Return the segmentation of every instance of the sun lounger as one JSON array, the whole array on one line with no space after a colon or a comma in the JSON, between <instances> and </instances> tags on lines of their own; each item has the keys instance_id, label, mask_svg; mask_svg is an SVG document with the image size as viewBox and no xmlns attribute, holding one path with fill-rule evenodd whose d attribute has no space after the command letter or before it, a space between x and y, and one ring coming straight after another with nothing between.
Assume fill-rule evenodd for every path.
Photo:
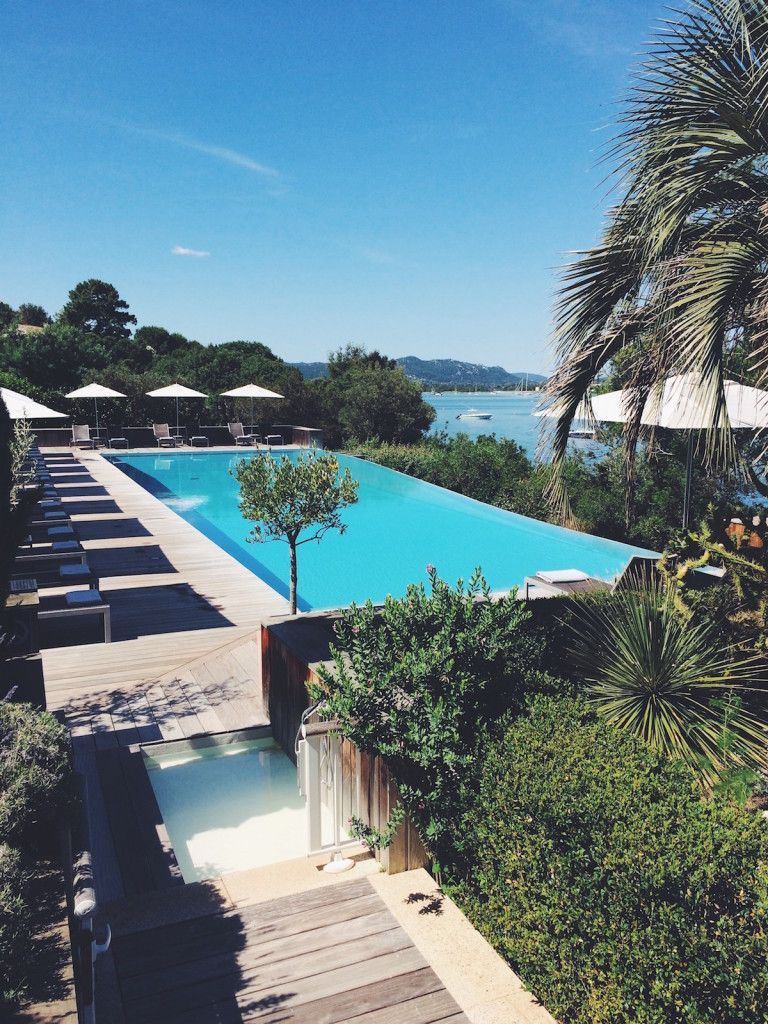
<instances>
[{"instance_id":1,"label":"sun lounger","mask_svg":"<svg viewBox=\"0 0 768 1024\"><path fill-rule=\"evenodd\" d=\"M98 590L90 589L83 591L75 591L62 595L50 596L44 595L39 598L38 619L42 621L66 618L67 619L91 615L99 615L103 618L104 640L105 644L111 642L111 631L110 608Z\"/></svg>"},{"instance_id":2,"label":"sun lounger","mask_svg":"<svg viewBox=\"0 0 768 1024\"><path fill-rule=\"evenodd\" d=\"M80 448L95 449L96 445L96 440L91 437L90 428L86 423L82 425L72 425L72 445Z\"/></svg>"},{"instance_id":3,"label":"sun lounger","mask_svg":"<svg viewBox=\"0 0 768 1024\"><path fill-rule=\"evenodd\" d=\"M159 447L176 447L183 440L179 437L171 434L169 423L161 424L153 423L153 433Z\"/></svg>"},{"instance_id":4,"label":"sun lounger","mask_svg":"<svg viewBox=\"0 0 768 1024\"><path fill-rule=\"evenodd\" d=\"M235 442L236 446L245 445L252 445L257 442L261 442L261 436L255 433L246 435L242 422L231 422L228 424L230 433Z\"/></svg>"},{"instance_id":5,"label":"sun lounger","mask_svg":"<svg viewBox=\"0 0 768 1024\"><path fill-rule=\"evenodd\" d=\"M659 556L643 556L637 555L632 557L622 573L612 582L593 577L577 569L569 569L537 572L534 576L526 577L524 581L524 595L526 600L538 597L546 597L560 595L570 595L599 592L610 592L619 589L635 588L646 585L659 576L658 568Z\"/></svg>"},{"instance_id":6,"label":"sun lounger","mask_svg":"<svg viewBox=\"0 0 768 1024\"><path fill-rule=\"evenodd\" d=\"M43 563L39 562L31 566L27 564L21 566L15 565L23 571L13 574L13 579L28 578L33 575L39 589L80 585L86 585L90 588L98 590L100 579L85 562L73 562L47 566Z\"/></svg>"},{"instance_id":7,"label":"sun lounger","mask_svg":"<svg viewBox=\"0 0 768 1024\"><path fill-rule=\"evenodd\" d=\"M32 572L35 566L50 564L55 566L64 562L71 563L85 563L86 552L78 540L64 540L24 548L15 556L15 565L23 566L26 571Z\"/></svg>"}]
</instances>

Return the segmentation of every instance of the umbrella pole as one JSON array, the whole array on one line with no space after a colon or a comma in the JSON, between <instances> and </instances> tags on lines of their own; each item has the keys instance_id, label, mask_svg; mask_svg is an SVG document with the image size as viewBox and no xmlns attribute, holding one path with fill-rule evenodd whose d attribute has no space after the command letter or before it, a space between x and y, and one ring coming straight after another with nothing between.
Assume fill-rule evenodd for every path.
<instances>
[{"instance_id":1,"label":"umbrella pole","mask_svg":"<svg viewBox=\"0 0 768 1024\"><path fill-rule=\"evenodd\" d=\"M253 433L254 427L254 401L252 395L250 401L251 410L251 414L250 419L251 419L250 426L250 432Z\"/></svg>"},{"instance_id":2,"label":"umbrella pole","mask_svg":"<svg viewBox=\"0 0 768 1024\"><path fill-rule=\"evenodd\" d=\"M98 415L97 400L94 396L95 419L95 424L96 434L98 435L99 426L98 419Z\"/></svg>"},{"instance_id":3,"label":"umbrella pole","mask_svg":"<svg viewBox=\"0 0 768 1024\"><path fill-rule=\"evenodd\" d=\"M686 474L683 506L682 529L688 529L690 518L690 510L692 486L694 438L692 430L689 434L686 462Z\"/></svg>"},{"instance_id":4,"label":"umbrella pole","mask_svg":"<svg viewBox=\"0 0 768 1024\"><path fill-rule=\"evenodd\" d=\"M177 395L175 400L176 404L176 417L177 437L179 433L179 400Z\"/></svg>"}]
</instances>

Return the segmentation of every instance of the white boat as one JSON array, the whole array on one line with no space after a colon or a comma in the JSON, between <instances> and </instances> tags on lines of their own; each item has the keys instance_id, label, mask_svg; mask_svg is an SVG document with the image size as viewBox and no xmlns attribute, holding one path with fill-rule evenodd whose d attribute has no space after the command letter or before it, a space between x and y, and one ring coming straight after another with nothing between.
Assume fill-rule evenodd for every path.
<instances>
[{"instance_id":1,"label":"white boat","mask_svg":"<svg viewBox=\"0 0 768 1024\"><path fill-rule=\"evenodd\" d=\"M581 428L579 427L570 429L568 437L574 439L596 439L597 434L595 429L586 427Z\"/></svg>"},{"instance_id":2,"label":"white boat","mask_svg":"<svg viewBox=\"0 0 768 1024\"><path fill-rule=\"evenodd\" d=\"M465 412L457 414L456 419L460 420L471 419L490 420L492 414L488 412L481 412L474 409L470 409Z\"/></svg>"}]
</instances>

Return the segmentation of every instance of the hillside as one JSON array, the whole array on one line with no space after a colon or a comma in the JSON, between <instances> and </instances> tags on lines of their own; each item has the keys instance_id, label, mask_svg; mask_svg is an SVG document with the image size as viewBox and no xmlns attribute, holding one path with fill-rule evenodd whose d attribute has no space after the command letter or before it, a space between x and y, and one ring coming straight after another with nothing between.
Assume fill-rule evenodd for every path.
<instances>
[{"instance_id":1,"label":"hillside","mask_svg":"<svg viewBox=\"0 0 768 1024\"><path fill-rule=\"evenodd\" d=\"M539 374L519 372L510 372L499 366L490 366L451 359L436 359L426 360L413 356L405 356L397 360L408 376L423 382L426 387L446 389L455 387L460 389L473 388L514 388L520 386L527 379L530 386L543 383L546 378ZM310 379L327 376L328 371L326 362L297 362L292 364L297 367L305 378Z\"/></svg>"}]
</instances>

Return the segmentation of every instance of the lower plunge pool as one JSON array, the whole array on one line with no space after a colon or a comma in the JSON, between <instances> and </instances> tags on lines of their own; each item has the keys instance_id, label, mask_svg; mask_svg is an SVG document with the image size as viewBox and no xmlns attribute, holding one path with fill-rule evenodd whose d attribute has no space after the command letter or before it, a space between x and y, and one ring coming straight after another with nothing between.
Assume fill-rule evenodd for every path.
<instances>
[{"instance_id":1,"label":"lower plunge pool","mask_svg":"<svg viewBox=\"0 0 768 1024\"><path fill-rule=\"evenodd\" d=\"M176 742L145 746L143 750L145 766L185 883L199 881L238 871L305 856L307 851L307 824L305 799L299 794L295 766L270 736L242 741L222 742L210 737L209 741Z\"/></svg>"}]
</instances>

